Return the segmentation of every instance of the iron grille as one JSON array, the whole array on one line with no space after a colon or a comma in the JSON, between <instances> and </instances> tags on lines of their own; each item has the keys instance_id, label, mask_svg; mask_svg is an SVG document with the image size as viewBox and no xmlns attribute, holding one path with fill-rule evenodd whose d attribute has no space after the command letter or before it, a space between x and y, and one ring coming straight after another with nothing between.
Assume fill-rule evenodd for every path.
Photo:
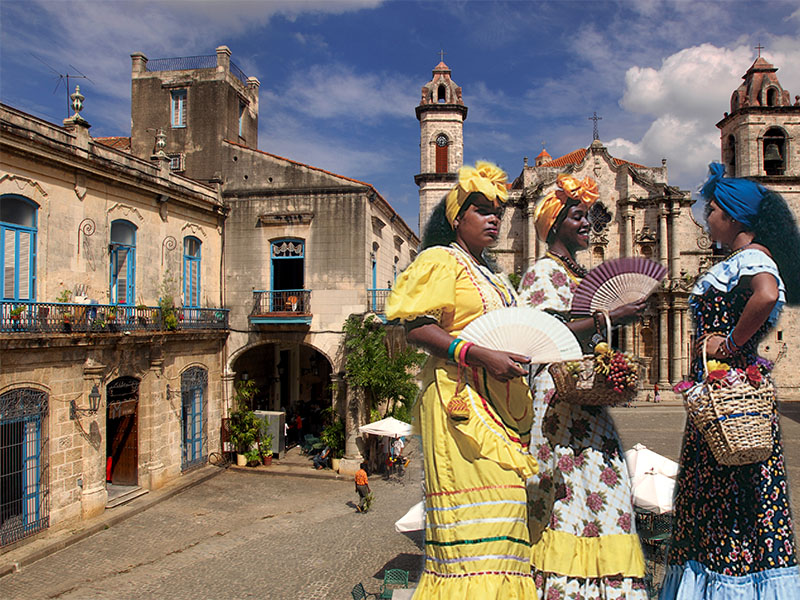
<instances>
[{"instance_id":1,"label":"iron grille","mask_svg":"<svg viewBox=\"0 0 800 600\"><path fill-rule=\"evenodd\" d=\"M182 420L182 468L185 470L205 462L207 454L207 419L206 402L208 375L207 370L201 367L190 367L181 376Z\"/></svg>"},{"instance_id":2,"label":"iron grille","mask_svg":"<svg viewBox=\"0 0 800 600\"><path fill-rule=\"evenodd\" d=\"M47 421L48 399L46 392L28 388L19 388L0 395L0 546L9 544L47 528L49 524L49 477Z\"/></svg>"}]
</instances>

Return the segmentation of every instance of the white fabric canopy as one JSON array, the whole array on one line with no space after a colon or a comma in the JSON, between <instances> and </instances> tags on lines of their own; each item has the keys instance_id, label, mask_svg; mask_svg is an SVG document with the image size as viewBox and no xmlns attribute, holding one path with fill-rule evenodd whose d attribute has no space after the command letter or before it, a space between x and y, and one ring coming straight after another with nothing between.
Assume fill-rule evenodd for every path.
<instances>
[{"instance_id":1,"label":"white fabric canopy","mask_svg":"<svg viewBox=\"0 0 800 600\"><path fill-rule=\"evenodd\" d=\"M412 434L412 425L391 417L390 417L358 427L361 434L365 433L382 436L392 437L392 438L408 436Z\"/></svg>"},{"instance_id":2,"label":"white fabric canopy","mask_svg":"<svg viewBox=\"0 0 800 600\"><path fill-rule=\"evenodd\" d=\"M664 456L650 450L642 444L636 444L633 448L625 452L625 458L630 476L634 478L638 477L646 473L653 472L669 477L676 477L678 472L678 463Z\"/></svg>"},{"instance_id":3,"label":"white fabric canopy","mask_svg":"<svg viewBox=\"0 0 800 600\"><path fill-rule=\"evenodd\" d=\"M673 497L676 480L659 473L649 472L634 478L632 482L634 505L645 510L658 514L662 514L673 510Z\"/></svg>"},{"instance_id":4,"label":"white fabric canopy","mask_svg":"<svg viewBox=\"0 0 800 600\"><path fill-rule=\"evenodd\" d=\"M400 533L421 530L425 528L425 514L424 501L421 501L413 506L409 510L405 515L395 522L395 530Z\"/></svg>"}]
</instances>

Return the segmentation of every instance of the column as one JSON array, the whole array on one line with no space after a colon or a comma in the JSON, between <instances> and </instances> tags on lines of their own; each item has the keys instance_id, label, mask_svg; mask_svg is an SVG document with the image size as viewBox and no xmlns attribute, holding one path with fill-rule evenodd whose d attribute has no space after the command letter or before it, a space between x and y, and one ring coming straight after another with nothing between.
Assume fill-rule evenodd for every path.
<instances>
[{"instance_id":1,"label":"column","mask_svg":"<svg viewBox=\"0 0 800 600\"><path fill-rule=\"evenodd\" d=\"M160 489L166 482L166 467L161 455L173 451L173 455L166 462L173 465L177 463L177 470L180 471L181 447L179 442L177 450L169 444L171 427L177 429L179 441L181 436L180 411L175 419L172 405L181 406L180 378L173 380L167 390L167 383L162 377L164 366L163 354L159 351L151 351L149 377L144 377L140 385L139 410L139 438L140 448L147 448L147 461L139 461L144 469L138 478L141 484L151 490Z\"/></svg>"},{"instance_id":2,"label":"column","mask_svg":"<svg viewBox=\"0 0 800 600\"><path fill-rule=\"evenodd\" d=\"M630 223L630 210L629 205L620 203L620 229L619 233L620 237L620 256L625 257L630 256L630 235L629 231Z\"/></svg>"},{"instance_id":3,"label":"column","mask_svg":"<svg viewBox=\"0 0 800 600\"><path fill-rule=\"evenodd\" d=\"M94 385L97 385L102 397L97 415L89 415L85 413L77 413L74 422L84 439L82 461L81 512L84 520L103 514L107 502L106 477L106 436L105 417L106 411L105 392L102 382L102 374L105 367L88 359L84 366L83 383L83 393L74 402L79 407L85 407L88 403L88 397Z\"/></svg>"},{"instance_id":4,"label":"column","mask_svg":"<svg viewBox=\"0 0 800 600\"><path fill-rule=\"evenodd\" d=\"M345 421L345 433L346 437L345 448L345 455L340 462L339 473L343 475L354 475L363 460L360 432L358 428L363 421L365 399L363 389L347 385L343 377L339 376L337 384L337 400L344 403Z\"/></svg>"},{"instance_id":5,"label":"column","mask_svg":"<svg viewBox=\"0 0 800 600\"><path fill-rule=\"evenodd\" d=\"M668 239L669 245L668 254L669 258L668 265L668 278L674 278L678 276L678 245L676 241L677 232L676 227L680 213L680 205L676 204L669 208L668 227Z\"/></svg>"},{"instance_id":6,"label":"column","mask_svg":"<svg viewBox=\"0 0 800 600\"><path fill-rule=\"evenodd\" d=\"M671 366L672 379L675 383L683 378L683 354L682 315L683 311L674 306L672 313L672 326L671 353Z\"/></svg>"},{"instance_id":7,"label":"column","mask_svg":"<svg viewBox=\"0 0 800 600\"><path fill-rule=\"evenodd\" d=\"M659 339L659 371L658 378L659 386L663 389L667 389L670 383L669 372L669 306L667 300L662 298L659 302L658 306L659 316L659 329L658 333Z\"/></svg>"},{"instance_id":8,"label":"column","mask_svg":"<svg viewBox=\"0 0 800 600\"><path fill-rule=\"evenodd\" d=\"M292 405L297 405L300 400L299 396L300 392L300 360L299 345L295 344L290 350L289 355L289 363L288 367L289 371L290 392L289 392Z\"/></svg>"},{"instance_id":9,"label":"column","mask_svg":"<svg viewBox=\"0 0 800 600\"><path fill-rule=\"evenodd\" d=\"M666 205L662 203L659 208L659 233L658 237L659 241L659 259L661 263L667 267L669 263L668 258L668 241L667 218L667 209ZM667 277L671 277L671 273L668 273Z\"/></svg>"},{"instance_id":10,"label":"column","mask_svg":"<svg viewBox=\"0 0 800 600\"><path fill-rule=\"evenodd\" d=\"M679 309L679 316L681 336L680 348L681 366L680 372L682 380L688 378L690 371L690 356L691 354L688 346L690 338L689 333L687 330L687 307L683 304Z\"/></svg>"}]
</instances>

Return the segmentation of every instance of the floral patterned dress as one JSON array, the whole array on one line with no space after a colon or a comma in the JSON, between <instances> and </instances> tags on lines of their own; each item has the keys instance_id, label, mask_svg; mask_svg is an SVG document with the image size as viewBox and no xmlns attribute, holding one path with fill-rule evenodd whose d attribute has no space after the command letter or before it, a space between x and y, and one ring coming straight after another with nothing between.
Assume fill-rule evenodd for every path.
<instances>
[{"instance_id":1,"label":"floral patterned dress","mask_svg":"<svg viewBox=\"0 0 800 600\"><path fill-rule=\"evenodd\" d=\"M611 599L646 600L647 594L643 580L645 568L640 543L635 530L630 482L619 439L612 419L604 407L580 406L563 401L556 394L552 377L545 368L532 378L534 397L534 420L531 437L531 453L539 459L540 472L528 480L529 523L531 530L533 574L540 596L544 600L590 600ZM574 290L580 280L557 258L548 255L535 263L522 279L520 294L521 303L567 317Z\"/></svg>"},{"instance_id":2,"label":"floral patterned dress","mask_svg":"<svg viewBox=\"0 0 800 600\"><path fill-rule=\"evenodd\" d=\"M767 599L800 599L800 573L798 569L777 409L773 405L772 428L774 444L771 456L766 461L740 466L726 466L718 464L700 432L687 420L675 497L673 541L668 558L668 569L660 598L666 600L689 598L711 600L734 598L744 600ZM698 335L712 332L728 334L735 326L752 292L748 287L738 285L741 278L765 271L773 274L779 282L780 298L773 312L761 328L745 345L731 366L742 368L755 364L757 344L776 321L784 301L783 285L774 262L760 250L749 249L730 256L697 282L690 301ZM693 363L693 375L698 382L702 378L700 358Z\"/></svg>"}]
</instances>

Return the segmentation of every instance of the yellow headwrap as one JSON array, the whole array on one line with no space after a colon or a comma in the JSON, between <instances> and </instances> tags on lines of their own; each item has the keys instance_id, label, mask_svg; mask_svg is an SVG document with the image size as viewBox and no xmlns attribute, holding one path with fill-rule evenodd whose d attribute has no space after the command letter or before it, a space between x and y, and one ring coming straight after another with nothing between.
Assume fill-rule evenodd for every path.
<instances>
[{"instance_id":1,"label":"yellow headwrap","mask_svg":"<svg viewBox=\"0 0 800 600\"><path fill-rule=\"evenodd\" d=\"M570 175L562 174L557 177L558 188L546 196L537 206L534 213L534 219L537 235L541 240L546 241L548 233L563 209L572 200L584 205L587 210L599 197L597 182L588 176L582 181Z\"/></svg>"},{"instance_id":2,"label":"yellow headwrap","mask_svg":"<svg viewBox=\"0 0 800 600\"><path fill-rule=\"evenodd\" d=\"M483 195L496 206L498 202L505 203L508 197L508 192L506 187L507 175L502 169L490 163L483 161L478 161L474 167L464 166L459 171L459 179L457 185L447 194L445 211L446 217L451 226L468 196L472 193L477 192Z\"/></svg>"}]
</instances>

